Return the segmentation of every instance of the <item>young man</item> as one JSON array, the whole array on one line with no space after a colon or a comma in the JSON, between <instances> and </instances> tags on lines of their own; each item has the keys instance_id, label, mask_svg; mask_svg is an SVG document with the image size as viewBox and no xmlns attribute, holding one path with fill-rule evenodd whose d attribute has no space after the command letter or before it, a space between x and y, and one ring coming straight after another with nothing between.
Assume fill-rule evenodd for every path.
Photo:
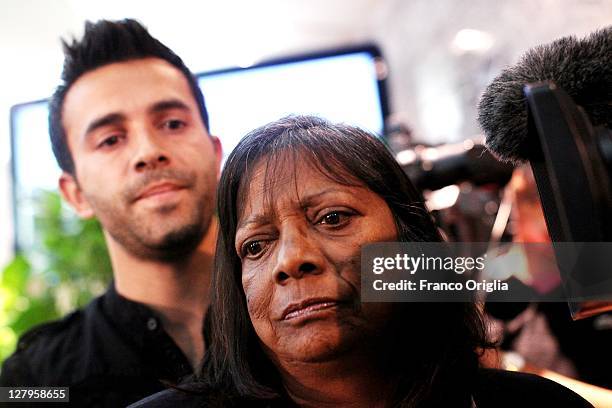
<instances>
[{"instance_id":1,"label":"young man","mask_svg":"<svg viewBox=\"0 0 612 408\"><path fill-rule=\"evenodd\" d=\"M83 40L64 43L65 57L63 81L50 101L50 130L54 153L63 172L58 182L62 195L81 217L97 217L102 224L113 267L114 281L107 292L86 307L59 321L40 326L23 336L14 355L5 362L0 379L1 386L69 386L71 403L81 406L123 406L164 388L164 384L174 383L197 370L204 353L203 322L207 305L210 270L212 266L217 223L213 216L221 150L219 140L208 133L208 119L203 97L191 73L176 54L150 35L144 27L133 19L116 22L87 23Z\"/></svg>"}]
</instances>

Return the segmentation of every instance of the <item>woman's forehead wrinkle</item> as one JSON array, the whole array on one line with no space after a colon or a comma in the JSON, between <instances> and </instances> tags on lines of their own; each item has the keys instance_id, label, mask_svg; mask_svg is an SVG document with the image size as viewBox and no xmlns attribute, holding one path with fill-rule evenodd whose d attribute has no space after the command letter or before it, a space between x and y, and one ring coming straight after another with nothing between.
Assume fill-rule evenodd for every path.
<instances>
[{"instance_id":1,"label":"woman's forehead wrinkle","mask_svg":"<svg viewBox=\"0 0 612 408\"><path fill-rule=\"evenodd\" d=\"M261 165L255 164L251 169L251 173L245 176L242 180L238 195L238 200L239 204L238 209L238 229L242 228L255 221L261 218L263 215L258 208L258 204L261 200L264 192L263 183L264 177L261 173L265 170ZM248 181L246 176L249 176Z\"/></svg>"},{"instance_id":2,"label":"woman's forehead wrinkle","mask_svg":"<svg viewBox=\"0 0 612 408\"><path fill-rule=\"evenodd\" d=\"M287 172L288 161L280 162L276 156L272 157L268 156L260 161L252 170L252 176L249 183L244 185L242 189L239 212L239 226L243 227L250 224L257 224L268 223L274 220L276 216L277 204L281 201L281 197L291 188L297 189L296 171ZM293 182L293 187L288 185Z\"/></svg>"},{"instance_id":3,"label":"woman's forehead wrinkle","mask_svg":"<svg viewBox=\"0 0 612 408\"><path fill-rule=\"evenodd\" d=\"M263 178L264 188L264 208L271 213L275 213L275 207L280 201L280 199L285 197L289 191L293 191L298 198L297 165L295 159L295 152L280 152L275 154L266 161L265 170Z\"/></svg>"}]
</instances>

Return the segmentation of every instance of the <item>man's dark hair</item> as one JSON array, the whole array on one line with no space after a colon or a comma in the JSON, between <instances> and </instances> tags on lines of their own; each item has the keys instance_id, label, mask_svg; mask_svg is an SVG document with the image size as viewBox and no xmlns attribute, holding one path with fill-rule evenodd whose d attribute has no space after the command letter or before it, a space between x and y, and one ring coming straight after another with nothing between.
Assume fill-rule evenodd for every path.
<instances>
[{"instance_id":1,"label":"man's dark hair","mask_svg":"<svg viewBox=\"0 0 612 408\"><path fill-rule=\"evenodd\" d=\"M185 65L179 56L159 41L150 35L146 28L136 20L130 19L125 19L120 21L113 21L101 20L95 23L86 22L84 37L79 41L73 38L70 43L62 39L65 57L62 75L62 84L58 86L49 103L49 131L54 154L61 169L71 174L75 173L74 162L68 144L62 121L62 110L66 95L73 83L86 73L106 65L113 63L152 57L164 60L180 70L186 79L199 108L199 112L205 127L209 130L208 116L203 95L194 76Z\"/></svg>"},{"instance_id":2,"label":"man's dark hair","mask_svg":"<svg viewBox=\"0 0 612 408\"><path fill-rule=\"evenodd\" d=\"M228 158L220 180L217 207L220 225L211 290L211 302L208 314L207 349L200 385L211 401L224 406L240 405L240 401L286 399L278 371L265 356L250 320L241 281L241 262L234 245L238 221L254 171L261 162L266 172L262 179L272 188L278 175L295 174L297 163L307 163L327 177L342 184L364 186L380 196L390 208L397 228L399 241L437 242L442 239L419 193L382 142L373 136L355 127L333 124L315 117L288 117L252 131L237 146ZM457 401L467 401L478 365L478 348L487 346L481 317L473 303L398 303L388 332L383 335L396 340L389 368L401 378L396 397L399 406L411 407L421 403L444 406L444 401L453 401L449 406L461 406Z\"/></svg>"}]
</instances>

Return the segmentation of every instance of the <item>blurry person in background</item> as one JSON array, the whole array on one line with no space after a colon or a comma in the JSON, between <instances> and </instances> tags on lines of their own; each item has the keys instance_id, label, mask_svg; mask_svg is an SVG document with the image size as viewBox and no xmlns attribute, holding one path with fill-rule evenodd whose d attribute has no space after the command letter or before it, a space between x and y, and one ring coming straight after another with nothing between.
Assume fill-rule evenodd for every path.
<instances>
[{"instance_id":1,"label":"blurry person in background","mask_svg":"<svg viewBox=\"0 0 612 408\"><path fill-rule=\"evenodd\" d=\"M572 322L567 303L553 302L541 302L528 304L497 303L487 304L486 309L499 317L488 316L493 340L499 342L502 351L507 352L504 362L514 369L536 373L571 387L597 406L609 406L612 402L612 392L591 385L608 388L612 387L609 361L612 327L604 322L611 320L609 313ZM515 168L511 181L507 187L512 201L511 228L514 242L537 244L551 243L533 172L528 164ZM518 278L539 296L562 291L561 277L551 246L533 244L524 255L526 268Z\"/></svg>"},{"instance_id":2,"label":"blurry person in background","mask_svg":"<svg viewBox=\"0 0 612 408\"><path fill-rule=\"evenodd\" d=\"M16 352L2 366L0 386L70 386L70 402L78 406L124 406L198 371L204 352L203 324L207 303L217 225L214 215L215 194L221 157L221 147L218 139L208 133L208 119L203 96L192 74L176 54L156 39L137 20L86 22L83 39L64 44L65 58L61 84L51 98L49 124L54 154L62 170L59 185L63 197L81 217L97 217L102 225L112 263L114 280L105 294L61 320L37 327L21 338Z\"/></svg>"},{"instance_id":3,"label":"blurry person in background","mask_svg":"<svg viewBox=\"0 0 612 408\"><path fill-rule=\"evenodd\" d=\"M494 341L498 342L502 351L517 353L531 365L552 370L567 376L576 377L576 371L572 362L563 354L556 336L552 333L546 317L539 308L550 309L550 305L524 302L511 303L501 302L487 302L485 307L490 326L490 332ZM510 224L513 242L520 243L543 244L550 243L548 232L533 174L527 164L516 168L506 188L506 193L511 203ZM512 274L525 286L526 290L538 295L544 295L560 290L561 279L551 245L532 245L528 250L519 245L512 248L513 253L500 256L509 264L522 264L523 268L517 268ZM564 319L570 321L567 305L561 304L556 310L554 318L558 320Z\"/></svg>"},{"instance_id":4,"label":"blurry person in background","mask_svg":"<svg viewBox=\"0 0 612 408\"><path fill-rule=\"evenodd\" d=\"M484 327L475 303L421 303L361 302L361 248L370 243L396 241L438 242L442 239L418 192L381 141L359 129L344 125L335 125L315 117L288 117L254 130L241 141L229 157L220 180L218 203L220 230L211 289L210 338L200 383L189 386L190 393L176 389L164 391L134 405L138 407L208 406L221 407L479 407L587 407L591 405L562 386L536 376L479 368L478 356L487 346Z\"/></svg>"}]
</instances>

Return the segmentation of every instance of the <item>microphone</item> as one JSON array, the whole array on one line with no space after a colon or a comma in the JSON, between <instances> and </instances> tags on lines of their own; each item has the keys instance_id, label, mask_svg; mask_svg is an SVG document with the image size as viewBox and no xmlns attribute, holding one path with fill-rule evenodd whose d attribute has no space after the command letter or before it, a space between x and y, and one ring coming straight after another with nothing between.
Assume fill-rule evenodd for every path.
<instances>
[{"instance_id":1,"label":"microphone","mask_svg":"<svg viewBox=\"0 0 612 408\"><path fill-rule=\"evenodd\" d=\"M571 36L559 39L549 44L538 46L526 52L517 64L503 70L485 90L478 107L478 121L486 137L486 145L500 160L517 164L527 161L532 153L531 143L538 142L529 139L527 105L524 90L525 85L536 82L551 81L561 88L579 105L586 111L593 125L605 125L612 128L612 26L597 31L582 39Z\"/></svg>"},{"instance_id":2,"label":"microphone","mask_svg":"<svg viewBox=\"0 0 612 408\"><path fill-rule=\"evenodd\" d=\"M609 266L612 261L610 243L612 239L612 76L612 25L581 39L566 37L530 50L520 59L519 63L504 70L486 89L479 104L478 120L485 134L487 146L500 160L517 164L529 161L534 174L548 229L555 251L556 260L564 282L564 288L573 318L581 318L593 313L581 302L612 299L612 280L609 273ZM598 311L612 310L612 303L601 302Z\"/></svg>"}]
</instances>

